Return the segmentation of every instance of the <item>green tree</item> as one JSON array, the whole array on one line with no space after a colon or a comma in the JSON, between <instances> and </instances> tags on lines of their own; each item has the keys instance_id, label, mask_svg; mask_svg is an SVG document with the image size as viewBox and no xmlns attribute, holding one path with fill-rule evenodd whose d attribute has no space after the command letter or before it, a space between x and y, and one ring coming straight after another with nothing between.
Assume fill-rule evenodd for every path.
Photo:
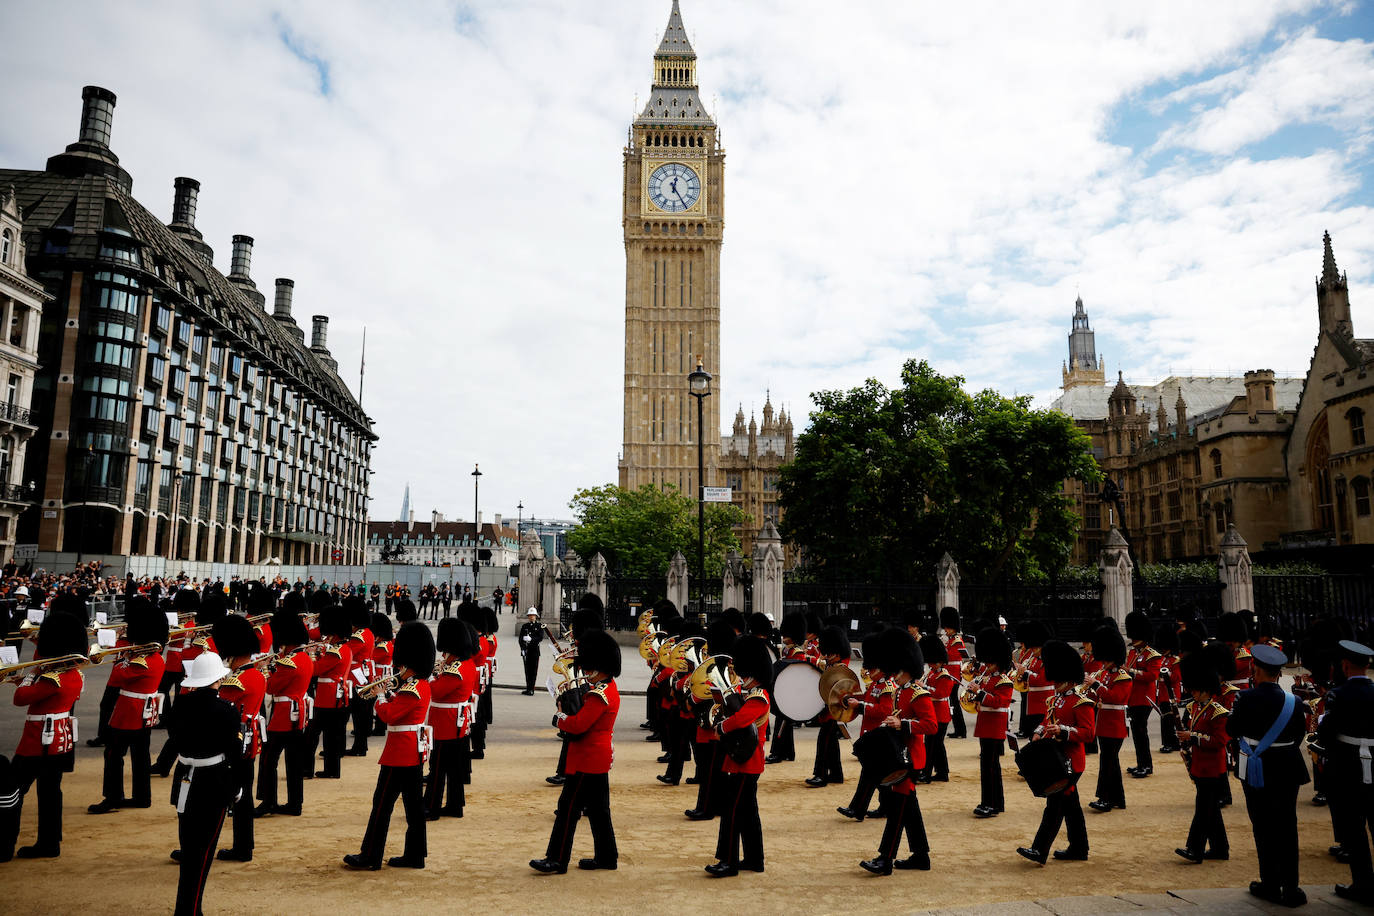
<instances>
[{"instance_id":1,"label":"green tree","mask_svg":"<svg viewBox=\"0 0 1374 916\"><path fill-rule=\"evenodd\" d=\"M580 524L567 534L567 543L587 561L599 551L616 574L633 577L651 577L665 574L674 552L681 551L695 574L698 542L697 504L672 486L658 487L647 484L634 491L610 485L579 490L569 504ZM707 576L721 575L725 551L741 547L734 527L744 522L744 512L733 504L706 503L705 562Z\"/></svg>"},{"instance_id":2,"label":"green tree","mask_svg":"<svg viewBox=\"0 0 1374 916\"><path fill-rule=\"evenodd\" d=\"M1078 519L1062 489L1064 479L1097 480L1099 473L1087 435L1061 412L1031 409L1029 397L1007 398L989 389L972 395L963 390L963 378L939 376L926 362L908 361L903 368L900 388L891 389L872 379L854 390L816 392L809 427L797 438L794 461L780 470L780 497L785 510L783 535L803 549L808 563L823 573L894 581L927 574L947 549L972 580L994 581L1004 575L1033 575L1063 567L1076 536Z\"/></svg>"}]
</instances>

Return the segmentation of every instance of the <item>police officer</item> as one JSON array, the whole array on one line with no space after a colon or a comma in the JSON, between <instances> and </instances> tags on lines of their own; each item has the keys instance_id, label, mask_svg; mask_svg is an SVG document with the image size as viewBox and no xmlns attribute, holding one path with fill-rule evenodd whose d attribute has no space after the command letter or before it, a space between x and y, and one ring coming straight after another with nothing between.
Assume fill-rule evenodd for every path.
<instances>
[{"instance_id":1,"label":"police officer","mask_svg":"<svg viewBox=\"0 0 1374 916\"><path fill-rule=\"evenodd\" d=\"M1239 693L1227 723L1227 733L1238 741L1241 756L1240 773L1255 842L1261 880L1249 883L1251 895L1292 908L1306 903L1306 896L1298 883L1298 840L1296 806L1298 788L1310 780L1300 747L1307 729L1295 697L1277 683L1287 659L1283 652L1269 645L1257 645L1252 649L1254 687Z\"/></svg>"},{"instance_id":2,"label":"police officer","mask_svg":"<svg viewBox=\"0 0 1374 916\"><path fill-rule=\"evenodd\" d=\"M543 627L539 620L539 611L531 606L527 612L527 621L521 627L519 634L520 648L524 662L526 685L523 695L533 695L535 679L539 668L540 646L544 632Z\"/></svg>"},{"instance_id":3,"label":"police officer","mask_svg":"<svg viewBox=\"0 0 1374 916\"><path fill-rule=\"evenodd\" d=\"M1374 684L1367 675L1374 653L1367 645L1343 639L1338 645L1339 663L1346 681L1326 695L1326 713L1318 727L1319 744L1324 748L1326 762L1323 774L1337 841L1348 854L1352 875L1352 884L1334 886L1338 896L1374 906L1374 879L1368 838L1374 801L1374 763L1371 758L1374 747ZM1261 647L1256 645L1251 654L1257 654Z\"/></svg>"}]
</instances>

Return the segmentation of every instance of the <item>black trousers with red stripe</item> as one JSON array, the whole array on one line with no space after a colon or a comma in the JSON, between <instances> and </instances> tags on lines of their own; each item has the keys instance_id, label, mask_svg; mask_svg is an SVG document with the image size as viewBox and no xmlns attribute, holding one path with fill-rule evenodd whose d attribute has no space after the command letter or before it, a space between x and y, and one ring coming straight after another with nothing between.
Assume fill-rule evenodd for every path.
<instances>
[{"instance_id":1,"label":"black trousers with red stripe","mask_svg":"<svg viewBox=\"0 0 1374 916\"><path fill-rule=\"evenodd\" d=\"M610 810L608 773L566 773L557 805L555 820L547 848L546 858L567 865L570 859L573 840L579 820L585 813L593 834L594 857L598 863L611 864L618 862L618 852Z\"/></svg>"},{"instance_id":2,"label":"black trousers with red stripe","mask_svg":"<svg viewBox=\"0 0 1374 916\"><path fill-rule=\"evenodd\" d=\"M888 794L886 803L888 807L887 817L879 849L879 856L892 860L896 860L900 847L901 835L905 832L910 852L915 855L929 855L929 845L917 796L914 787L907 795L893 790Z\"/></svg>"},{"instance_id":3,"label":"black trousers with red stripe","mask_svg":"<svg viewBox=\"0 0 1374 916\"><path fill-rule=\"evenodd\" d=\"M695 777L697 781L698 792L695 810L706 812L714 816L719 813L720 801L725 777L721 771L724 754L719 741L694 742L694 753L696 762Z\"/></svg>"},{"instance_id":4,"label":"black trousers with red stripe","mask_svg":"<svg viewBox=\"0 0 1374 916\"><path fill-rule=\"evenodd\" d=\"M394 766L381 765L379 769L377 785L374 791L372 809L360 851L361 859L370 864L381 864L391 818L397 798L402 798L407 824L403 854L404 858L423 860L427 854L426 811L423 795L422 765Z\"/></svg>"},{"instance_id":5,"label":"black trousers with red stripe","mask_svg":"<svg viewBox=\"0 0 1374 916\"><path fill-rule=\"evenodd\" d=\"M176 916L200 916L205 887L227 811L227 805L221 794L211 791L197 792L193 781L184 811L178 815L178 831L181 859L175 909ZM202 771L195 774L209 783L209 772Z\"/></svg>"},{"instance_id":6,"label":"black trousers with red stripe","mask_svg":"<svg viewBox=\"0 0 1374 916\"><path fill-rule=\"evenodd\" d=\"M465 765L470 773L470 753L466 737L435 741L430 757L430 780L425 795L425 806L430 815L437 815L444 811L451 813L461 813L465 805ZM443 801L446 786L448 791L448 801L446 806Z\"/></svg>"},{"instance_id":7,"label":"black trousers with red stripe","mask_svg":"<svg viewBox=\"0 0 1374 916\"><path fill-rule=\"evenodd\" d=\"M759 867L764 861L764 848L757 799L758 774L728 773L724 775L724 784L716 856L722 864L737 865L742 862Z\"/></svg>"}]
</instances>

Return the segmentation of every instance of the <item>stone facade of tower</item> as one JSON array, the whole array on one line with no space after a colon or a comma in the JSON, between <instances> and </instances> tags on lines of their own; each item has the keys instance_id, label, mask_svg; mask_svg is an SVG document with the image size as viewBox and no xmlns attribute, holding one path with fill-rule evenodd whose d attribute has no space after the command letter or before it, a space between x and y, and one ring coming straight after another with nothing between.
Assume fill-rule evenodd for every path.
<instances>
[{"instance_id":1,"label":"stone facade of tower","mask_svg":"<svg viewBox=\"0 0 1374 916\"><path fill-rule=\"evenodd\" d=\"M1082 298L1078 297L1075 303L1075 311L1069 336L1069 358L1062 370L1062 386L1065 390L1080 386L1105 384L1104 361L1095 346L1095 334L1091 329Z\"/></svg>"},{"instance_id":2,"label":"stone facade of tower","mask_svg":"<svg viewBox=\"0 0 1374 916\"><path fill-rule=\"evenodd\" d=\"M794 458L793 423L784 409L775 416L770 398L765 399L762 426L751 416L746 427L742 404L737 412L731 433L722 439L719 472L723 485L732 488L732 502L744 511L746 517L740 535L746 555L751 555L753 542L768 522L777 527L782 517L782 508L778 500L779 468ZM792 555L789 547L787 557L790 566Z\"/></svg>"},{"instance_id":3,"label":"stone facade of tower","mask_svg":"<svg viewBox=\"0 0 1374 916\"><path fill-rule=\"evenodd\" d=\"M720 256L724 224L724 159L715 124L700 96L696 71L697 60L674 0L668 26L654 57L649 100L631 126L623 157L623 225L626 265L623 443L619 467L620 486L671 485L694 497L699 487L697 406L688 389L688 375L699 362L712 376L712 395L705 399L701 435L705 455L705 485L717 485L722 375L720 360Z\"/></svg>"}]
</instances>

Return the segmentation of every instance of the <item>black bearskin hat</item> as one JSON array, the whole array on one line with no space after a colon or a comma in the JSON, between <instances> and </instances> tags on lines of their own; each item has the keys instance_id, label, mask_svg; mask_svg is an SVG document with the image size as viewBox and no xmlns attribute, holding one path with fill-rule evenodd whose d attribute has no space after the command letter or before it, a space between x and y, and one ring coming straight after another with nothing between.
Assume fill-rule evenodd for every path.
<instances>
[{"instance_id":1,"label":"black bearskin hat","mask_svg":"<svg viewBox=\"0 0 1374 916\"><path fill-rule=\"evenodd\" d=\"M86 629L81 619L69 613L54 613L50 611L45 617L39 628L36 651L37 656L44 658L52 658L75 654L86 656L89 648Z\"/></svg>"},{"instance_id":2,"label":"black bearskin hat","mask_svg":"<svg viewBox=\"0 0 1374 916\"><path fill-rule=\"evenodd\" d=\"M908 607L901 612L901 625L906 628L915 627L923 633L928 632L927 622L924 614L919 609Z\"/></svg>"},{"instance_id":3,"label":"black bearskin hat","mask_svg":"<svg viewBox=\"0 0 1374 916\"><path fill-rule=\"evenodd\" d=\"M319 609L318 626L319 632L322 637L338 637L346 640L351 634L352 629L347 612L341 606L329 605Z\"/></svg>"},{"instance_id":4,"label":"black bearskin hat","mask_svg":"<svg viewBox=\"0 0 1374 916\"><path fill-rule=\"evenodd\" d=\"M1178 634L1178 653L1180 657L1184 657L1195 652L1199 652L1203 649L1204 643L1203 636L1195 630L1189 629Z\"/></svg>"},{"instance_id":5,"label":"black bearskin hat","mask_svg":"<svg viewBox=\"0 0 1374 916\"><path fill-rule=\"evenodd\" d=\"M470 601L463 601L458 606L456 610L457 617L465 621L479 634L483 632L484 621L479 608Z\"/></svg>"},{"instance_id":6,"label":"black bearskin hat","mask_svg":"<svg viewBox=\"0 0 1374 916\"><path fill-rule=\"evenodd\" d=\"M997 627L986 627L978 633L975 642L975 657L981 662L995 665L1003 672L1007 672L1011 667L1011 647L1005 633Z\"/></svg>"},{"instance_id":7,"label":"black bearskin hat","mask_svg":"<svg viewBox=\"0 0 1374 916\"><path fill-rule=\"evenodd\" d=\"M1247 640L1247 627L1244 619L1239 613L1229 612L1219 616L1217 623L1217 630L1218 638L1224 642L1242 644Z\"/></svg>"},{"instance_id":8,"label":"black bearskin hat","mask_svg":"<svg viewBox=\"0 0 1374 916\"><path fill-rule=\"evenodd\" d=\"M347 613L351 627L356 629L369 627L371 618L371 609L366 600L361 596L347 596L341 604Z\"/></svg>"},{"instance_id":9,"label":"black bearskin hat","mask_svg":"<svg viewBox=\"0 0 1374 916\"><path fill-rule=\"evenodd\" d=\"M1102 625L1104 618L1100 617L1094 618L1086 618L1082 620L1078 628L1078 638L1086 647L1094 643L1094 637L1096 632Z\"/></svg>"},{"instance_id":10,"label":"black bearskin hat","mask_svg":"<svg viewBox=\"0 0 1374 916\"><path fill-rule=\"evenodd\" d=\"M470 625L458 618L445 618L439 621L436 647L438 651L453 656L460 661L471 657L477 653L478 649L477 635Z\"/></svg>"},{"instance_id":11,"label":"black bearskin hat","mask_svg":"<svg viewBox=\"0 0 1374 916\"><path fill-rule=\"evenodd\" d=\"M717 619L709 624L706 633L709 655L731 655L736 639L736 635L732 627L723 620Z\"/></svg>"},{"instance_id":12,"label":"black bearskin hat","mask_svg":"<svg viewBox=\"0 0 1374 916\"><path fill-rule=\"evenodd\" d=\"M773 661L764 642L756 637L740 637L733 647L732 659L735 672L740 678L751 678L765 689L771 689L772 685Z\"/></svg>"},{"instance_id":13,"label":"black bearskin hat","mask_svg":"<svg viewBox=\"0 0 1374 916\"><path fill-rule=\"evenodd\" d=\"M483 632L487 634L495 634L499 632L500 626L498 615L494 608L481 608L484 624Z\"/></svg>"},{"instance_id":14,"label":"black bearskin hat","mask_svg":"<svg viewBox=\"0 0 1374 916\"><path fill-rule=\"evenodd\" d=\"M850 642L847 635L843 629L837 626L824 626L819 633L819 645L820 653L824 656L837 656L844 659L848 659L852 653Z\"/></svg>"},{"instance_id":15,"label":"black bearskin hat","mask_svg":"<svg viewBox=\"0 0 1374 916\"><path fill-rule=\"evenodd\" d=\"M923 634L919 642L922 653L927 664L933 666L947 664L949 660L947 648L936 633L928 631Z\"/></svg>"},{"instance_id":16,"label":"black bearskin hat","mask_svg":"<svg viewBox=\"0 0 1374 916\"><path fill-rule=\"evenodd\" d=\"M408 668L419 678L427 678L433 673L436 653L434 638L427 626L418 622L409 622L402 625L393 642L393 661L395 669Z\"/></svg>"},{"instance_id":17,"label":"black bearskin hat","mask_svg":"<svg viewBox=\"0 0 1374 916\"><path fill-rule=\"evenodd\" d=\"M1178 632L1173 621L1166 621L1157 626L1151 646L1162 653L1167 654L1175 653L1179 646Z\"/></svg>"},{"instance_id":18,"label":"black bearskin hat","mask_svg":"<svg viewBox=\"0 0 1374 916\"><path fill-rule=\"evenodd\" d=\"M418 614L414 602L409 598L404 598L398 601L393 601L393 607L396 619L400 623L404 623L418 620Z\"/></svg>"},{"instance_id":19,"label":"black bearskin hat","mask_svg":"<svg viewBox=\"0 0 1374 916\"><path fill-rule=\"evenodd\" d=\"M1132 611L1126 617L1125 622L1126 634L1129 639L1133 641L1149 642L1153 634L1153 626L1147 614L1142 611Z\"/></svg>"},{"instance_id":20,"label":"black bearskin hat","mask_svg":"<svg viewBox=\"0 0 1374 916\"><path fill-rule=\"evenodd\" d=\"M748 628L743 613L736 608L730 608L721 613L721 619L725 620L737 634L744 634Z\"/></svg>"},{"instance_id":21,"label":"black bearskin hat","mask_svg":"<svg viewBox=\"0 0 1374 916\"><path fill-rule=\"evenodd\" d=\"M1125 663L1127 652L1126 645L1119 631L1113 626L1100 625L1092 634L1091 643L1094 657L1104 663L1120 665Z\"/></svg>"},{"instance_id":22,"label":"black bearskin hat","mask_svg":"<svg viewBox=\"0 0 1374 916\"><path fill-rule=\"evenodd\" d=\"M679 611L676 605L670 600L666 598L662 598L655 602L652 608L654 613L655 620L680 617Z\"/></svg>"},{"instance_id":23,"label":"black bearskin hat","mask_svg":"<svg viewBox=\"0 0 1374 916\"><path fill-rule=\"evenodd\" d=\"M604 612L604 604L601 598L596 594L592 592L585 592L579 599L577 605L578 609L590 609L599 613Z\"/></svg>"},{"instance_id":24,"label":"black bearskin hat","mask_svg":"<svg viewBox=\"0 0 1374 916\"><path fill-rule=\"evenodd\" d=\"M316 612L336 603L330 591L326 589L320 588L309 594L307 604L311 612Z\"/></svg>"},{"instance_id":25,"label":"black bearskin hat","mask_svg":"<svg viewBox=\"0 0 1374 916\"><path fill-rule=\"evenodd\" d=\"M941 628L958 632L962 626L959 610L953 607L946 606L940 610L939 619Z\"/></svg>"},{"instance_id":26,"label":"black bearskin hat","mask_svg":"<svg viewBox=\"0 0 1374 916\"><path fill-rule=\"evenodd\" d=\"M126 634L130 645L140 645L155 643L165 646L168 640L169 624L165 613L157 610L145 599L137 603L132 602L126 603L125 618L127 623Z\"/></svg>"},{"instance_id":27,"label":"black bearskin hat","mask_svg":"<svg viewBox=\"0 0 1374 916\"><path fill-rule=\"evenodd\" d=\"M793 611L784 615L779 628L779 632L781 637L789 640L799 646L805 641L807 632L805 615Z\"/></svg>"},{"instance_id":28,"label":"black bearskin hat","mask_svg":"<svg viewBox=\"0 0 1374 916\"><path fill-rule=\"evenodd\" d=\"M1211 652L1193 652L1182 660L1182 687L1186 691L1198 690L1214 696L1221 692L1221 680L1216 668L1212 663Z\"/></svg>"},{"instance_id":29,"label":"black bearskin hat","mask_svg":"<svg viewBox=\"0 0 1374 916\"><path fill-rule=\"evenodd\" d=\"M380 613L373 613L370 618L369 627L377 641L382 641L392 639L394 632L391 619L387 615Z\"/></svg>"},{"instance_id":30,"label":"black bearskin hat","mask_svg":"<svg viewBox=\"0 0 1374 916\"><path fill-rule=\"evenodd\" d=\"M250 657L258 653L260 647L257 634L252 624L244 616L228 615L213 625L212 635L216 649L223 659L238 657Z\"/></svg>"},{"instance_id":31,"label":"black bearskin hat","mask_svg":"<svg viewBox=\"0 0 1374 916\"><path fill-rule=\"evenodd\" d=\"M194 612L199 608L201 603L199 593L189 588L179 588L173 596L173 607L179 613Z\"/></svg>"},{"instance_id":32,"label":"black bearskin hat","mask_svg":"<svg viewBox=\"0 0 1374 916\"><path fill-rule=\"evenodd\" d=\"M892 660L890 650L891 641L887 631L875 631L864 637L861 644L862 659L864 667L871 671L888 672L888 667Z\"/></svg>"},{"instance_id":33,"label":"black bearskin hat","mask_svg":"<svg viewBox=\"0 0 1374 916\"><path fill-rule=\"evenodd\" d=\"M1217 641L1211 641L1205 645L1200 653L1193 653L1188 657L1199 656L1204 657L1222 681L1236 680L1237 671L1236 658L1233 650L1225 642Z\"/></svg>"},{"instance_id":34,"label":"black bearskin hat","mask_svg":"<svg viewBox=\"0 0 1374 916\"><path fill-rule=\"evenodd\" d=\"M569 628L575 640L580 640L585 633L595 630L604 630L604 617L602 611L590 608L583 608L574 613L569 624ZM668 621L675 621L681 618L669 618ZM655 618L655 623L660 622Z\"/></svg>"},{"instance_id":35,"label":"black bearskin hat","mask_svg":"<svg viewBox=\"0 0 1374 916\"><path fill-rule=\"evenodd\" d=\"M885 658L885 664L883 669L885 673L905 672L913 678L920 678L925 672L925 661L920 648L915 639L903 628L892 628L885 632L884 637L886 644L882 652Z\"/></svg>"},{"instance_id":36,"label":"black bearskin hat","mask_svg":"<svg viewBox=\"0 0 1374 916\"><path fill-rule=\"evenodd\" d=\"M249 583L248 589L247 612L252 615L264 613L270 613L274 609L272 592L263 584L255 581Z\"/></svg>"},{"instance_id":37,"label":"black bearskin hat","mask_svg":"<svg viewBox=\"0 0 1374 916\"><path fill-rule=\"evenodd\" d=\"M753 612L748 616L747 621L748 625L747 632L751 635L767 638L772 636L774 628L772 623L769 619L768 615L761 612Z\"/></svg>"},{"instance_id":38,"label":"black bearskin hat","mask_svg":"<svg viewBox=\"0 0 1374 916\"><path fill-rule=\"evenodd\" d=\"M1055 684L1064 683L1080 684L1084 678L1084 669L1082 659L1078 652L1065 641L1057 639L1048 639L1042 647L1041 655L1046 679Z\"/></svg>"},{"instance_id":39,"label":"black bearskin hat","mask_svg":"<svg viewBox=\"0 0 1374 916\"><path fill-rule=\"evenodd\" d=\"M282 597L281 608L285 609L297 614L305 613L306 609L306 604L303 592L292 590L285 593Z\"/></svg>"},{"instance_id":40,"label":"black bearskin hat","mask_svg":"<svg viewBox=\"0 0 1374 916\"><path fill-rule=\"evenodd\" d=\"M1026 619L1017 626L1017 635L1021 644L1027 648L1038 648L1043 646L1050 637L1049 629L1044 622L1036 619Z\"/></svg>"},{"instance_id":41,"label":"black bearskin hat","mask_svg":"<svg viewBox=\"0 0 1374 916\"><path fill-rule=\"evenodd\" d=\"M286 647L300 646L306 644L309 640L308 632L300 615L296 612L284 607L275 612L271 620L272 641L274 650L279 650Z\"/></svg>"},{"instance_id":42,"label":"black bearskin hat","mask_svg":"<svg viewBox=\"0 0 1374 916\"><path fill-rule=\"evenodd\" d=\"M227 614L227 599L221 587L212 586L205 591L199 606L195 618L197 626L212 625Z\"/></svg>"},{"instance_id":43,"label":"black bearskin hat","mask_svg":"<svg viewBox=\"0 0 1374 916\"><path fill-rule=\"evenodd\" d=\"M820 615L813 611L807 611L804 616L805 628L806 635L814 634L818 636L824 625Z\"/></svg>"},{"instance_id":44,"label":"black bearskin hat","mask_svg":"<svg viewBox=\"0 0 1374 916\"><path fill-rule=\"evenodd\" d=\"M60 613L77 618L84 623L89 620L88 613L85 603L78 595L67 592L61 592L54 595L48 606L48 615Z\"/></svg>"},{"instance_id":45,"label":"black bearskin hat","mask_svg":"<svg viewBox=\"0 0 1374 916\"><path fill-rule=\"evenodd\" d=\"M578 641L577 654L578 666L585 671L595 671L612 678L618 677L622 669L621 649L613 636L600 629L586 631Z\"/></svg>"}]
</instances>

